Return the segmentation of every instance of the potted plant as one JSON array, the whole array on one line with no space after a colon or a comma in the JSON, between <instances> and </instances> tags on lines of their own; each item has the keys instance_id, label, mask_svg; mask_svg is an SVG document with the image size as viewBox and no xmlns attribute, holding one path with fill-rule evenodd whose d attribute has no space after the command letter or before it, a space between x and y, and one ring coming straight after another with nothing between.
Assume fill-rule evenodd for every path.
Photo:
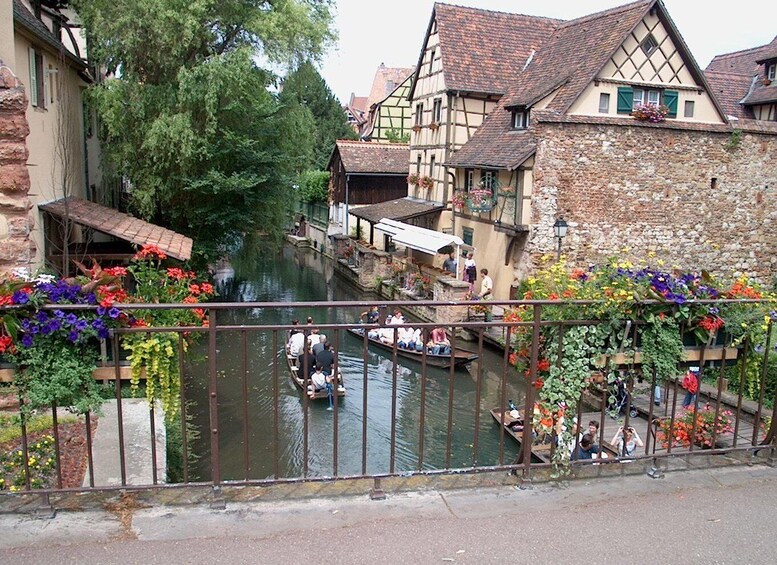
<instances>
[{"instance_id":1,"label":"potted plant","mask_svg":"<svg viewBox=\"0 0 777 565\"><path fill-rule=\"evenodd\" d=\"M410 185L417 186L419 182L419 178L420 178L418 174L411 174L407 176L407 183Z\"/></svg>"},{"instance_id":2,"label":"potted plant","mask_svg":"<svg viewBox=\"0 0 777 565\"><path fill-rule=\"evenodd\" d=\"M463 192L458 191L453 194L450 201L454 209L458 211L462 209L466 202L466 198Z\"/></svg>"},{"instance_id":3,"label":"potted plant","mask_svg":"<svg viewBox=\"0 0 777 565\"><path fill-rule=\"evenodd\" d=\"M422 126L418 124L416 124L412 126L412 131L416 133L420 132L422 128Z\"/></svg>"},{"instance_id":4,"label":"potted plant","mask_svg":"<svg viewBox=\"0 0 777 565\"><path fill-rule=\"evenodd\" d=\"M731 425L731 411L718 411L717 418L713 407L706 403L705 407L699 406L696 412L692 406L684 410L676 417L673 425L670 419L663 419L658 423L657 440L666 448L671 444L675 446L688 446L692 443L705 449L711 449L717 446L713 444L713 436L717 442L722 435L733 433L733 429Z\"/></svg>"},{"instance_id":5,"label":"potted plant","mask_svg":"<svg viewBox=\"0 0 777 565\"><path fill-rule=\"evenodd\" d=\"M663 105L657 106L653 104L643 104L635 107L632 112L631 115L638 120L653 123L659 123L665 121L667 114L668 116L669 111L667 107Z\"/></svg>"},{"instance_id":6,"label":"potted plant","mask_svg":"<svg viewBox=\"0 0 777 565\"><path fill-rule=\"evenodd\" d=\"M420 178L418 184L421 188L429 190L433 188L434 184L434 179L428 176L423 176L425 177Z\"/></svg>"},{"instance_id":7,"label":"potted plant","mask_svg":"<svg viewBox=\"0 0 777 565\"><path fill-rule=\"evenodd\" d=\"M433 131L436 131L438 128L439 130L439 123L435 122L431 122L428 127Z\"/></svg>"}]
</instances>

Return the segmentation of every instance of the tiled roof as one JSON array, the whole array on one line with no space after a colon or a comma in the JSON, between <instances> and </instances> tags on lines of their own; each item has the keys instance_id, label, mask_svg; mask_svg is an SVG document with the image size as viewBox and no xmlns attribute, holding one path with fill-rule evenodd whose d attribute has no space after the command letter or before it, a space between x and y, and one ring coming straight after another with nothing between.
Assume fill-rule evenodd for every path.
<instances>
[{"instance_id":1,"label":"tiled roof","mask_svg":"<svg viewBox=\"0 0 777 565\"><path fill-rule=\"evenodd\" d=\"M718 55L714 57L705 70L710 71L730 73L744 75L753 75L763 71L761 66L756 62L764 59L766 54L777 48L777 36L770 44L735 52Z\"/></svg>"},{"instance_id":2,"label":"tiled roof","mask_svg":"<svg viewBox=\"0 0 777 565\"><path fill-rule=\"evenodd\" d=\"M440 212L446 207L438 202L414 199L409 197L388 201L362 207L350 209L350 214L363 219L373 224L378 223L381 219L386 218L400 221L432 213Z\"/></svg>"},{"instance_id":3,"label":"tiled roof","mask_svg":"<svg viewBox=\"0 0 777 565\"><path fill-rule=\"evenodd\" d=\"M85 70L87 66L85 61L75 55L63 46L60 40L47 28L45 24L35 17L20 0L13 0L13 15L14 23L23 28L37 39L48 46L55 53L59 53L62 48L66 57L81 70Z\"/></svg>"},{"instance_id":4,"label":"tiled roof","mask_svg":"<svg viewBox=\"0 0 777 565\"><path fill-rule=\"evenodd\" d=\"M765 78L763 62L777 57L777 36L769 44L745 50L719 55L713 58L705 72L716 84L715 91L719 98L729 100L736 99L737 105L741 104L750 105L768 103L777 101L777 81L769 85L763 85L763 79ZM748 110L740 111L738 115L747 118L752 117L752 113ZM747 88L742 89L746 81Z\"/></svg>"},{"instance_id":5,"label":"tiled roof","mask_svg":"<svg viewBox=\"0 0 777 565\"><path fill-rule=\"evenodd\" d=\"M505 93L533 51L538 51L560 20L435 3L434 10L440 41L440 51L446 89L456 91L501 94Z\"/></svg>"},{"instance_id":6,"label":"tiled roof","mask_svg":"<svg viewBox=\"0 0 777 565\"><path fill-rule=\"evenodd\" d=\"M333 154L338 151L346 173L408 174L410 154L409 146L405 144L376 143L345 140L337 140Z\"/></svg>"},{"instance_id":7,"label":"tiled roof","mask_svg":"<svg viewBox=\"0 0 777 565\"><path fill-rule=\"evenodd\" d=\"M655 4L655 0L642 0L637 2L567 22L558 27L521 74L505 100L505 106L530 105L551 92L563 82L563 85L552 102L550 108L562 112L566 111L587 85L594 79L596 74L622 43L630 31L642 20L649 9Z\"/></svg>"},{"instance_id":8,"label":"tiled roof","mask_svg":"<svg viewBox=\"0 0 777 565\"><path fill-rule=\"evenodd\" d=\"M366 112L369 107L368 101L368 97L360 97L352 95L349 104L349 106L362 112Z\"/></svg>"},{"instance_id":9,"label":"tiled roof","mask_svg":"<svg viewBox=\"0 0 777 565\"><path fill-rule=\"evenodd\" d=\"M645 121L632 120L610 116L595 116L560 114L553 112L539 111L532 115L535 123L550 123L624 126L632 128L644 128L721 133L730 133L736 129L749 133L759 133L777 135L777 122L769 122L750 119L741 119L732 123L722 124L669 120L659 123L653 123Z\"/></svg>"},{"instance_id":10,"label":"tiled roof","mask_svg":"<svg viewBox=\"0 0 777 565\"><path fill-rule=\"evenodd\" d=\"M192 239L176 232L141 220L107 207L88 201L70 197L38 206L40 209L55 215L62 217L68 216L71 221L94 229L140 246L153 243L168 255L179 260L187 260L191 257Z\"/></svg>"},{"instance_id":11,"label":"tiled roof","mask_svg":"<svg viewBox=\"0 0 777 565\"><path fill-rule=\"evenodd\" d=\"M754 118L752 110L740 104L742 100L749 92L754 80L753 76L712 71L705 71L705 75L714 95L716 96L726 114L738 118Z\"/></svg>"},{"instance_id":12,"label":"tiled roof","mask_svg":"<svg viewBox=\"0 0 777 565\"><path fill-rule=\"evenodd\" d=\"M494 168L512 170L519 166L535 152L536 146L533 135L527 130L511 130L511 112L505 109L503 104L499 104L492 111L485 123L479 127L471 139L446 162L447 166L466 168Z\"/></svg>"},{"instance_id":13,"label":"tiled roof","mask_svg":"<svg viewBox=\"0 0 777 565\"><path fill-rule=\"evenodd\" d=\"M385 67L382 63L377 69L366 104L368 110L373 104L377 104L385 99L402 83L413 73L414 68L401 68Z\"/></svg>"}]
</instances>

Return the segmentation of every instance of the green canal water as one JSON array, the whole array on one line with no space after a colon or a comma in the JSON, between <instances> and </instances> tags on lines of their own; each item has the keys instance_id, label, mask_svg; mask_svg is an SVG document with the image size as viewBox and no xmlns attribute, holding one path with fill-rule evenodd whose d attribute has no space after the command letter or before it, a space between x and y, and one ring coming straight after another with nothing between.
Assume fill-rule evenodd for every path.
<instances>
[{"instance_id":1,"label":"green canal water","mask_svg":"<svg viewBox=\"0 0 777 565\"><path fill-rule=\"evenodd\" d=\"M247 421L249 478L268 479L274 475L276 450L280 477L301 477L304 473L304 401L301 393L291 382L281 349L285 333L278 332L278 349L274 351L272 331L247 332L248 418L244 419L242 338L239 331L219 333L217 363L219 375L218 393L219 443L222 480L242 479L246 476L244 430ZM222 302L276 302L277 309L240 309L219 314L219 324L276 325L311 316L319 323L352 323L361 310L327 307L330 301L363 301L370 304L376 297L363 294L334 274L331 262L313 251L285 248L281 254L248 267L220 270L216 277ZM446 468L450 390L452 394L451 468L492 464L499 463L500 433L488 410L500 405L501 393L502 354L486 349L481 359L465 369L456 369L451 390L449 370L427 368L425 413L423 429L423 469ZM364 365L361 340L342 332L336 337L331 330L327 332L330 340L338 339L338 356L348 394L338 402L337 475L350 475L362 472ZM394 373L390 353L370 349L367 358L367 428L366 467L368 473L389 472L391 457L391 420ZM423 378L420 364L399 359L396 374L395 472L419 470L419 446L421 442L421 394ZM210 440L208 419L207 382L204 342L189 356L201 361L188 364L186 394L191 403L192 422L200 431L200 438L194 442L199 479L210 477ZM308 402L308 476L330 476L334 474L334 413L325 401ZM506 398L522 403L524 396L523 379L512 369L508 369ZM274 364L277 364L278 406L278 441L276 446L273 433L274 397ZM510 463L517 451L512 439L504 436L504 459ZM290 302L321 301L321 308L292 308ZM482 363L480 406L476 406L477 373ZM477 455L474 449L476 414L480 417ZM463 344L474 350L476 344Z\"/></svg>"}]
</instances>

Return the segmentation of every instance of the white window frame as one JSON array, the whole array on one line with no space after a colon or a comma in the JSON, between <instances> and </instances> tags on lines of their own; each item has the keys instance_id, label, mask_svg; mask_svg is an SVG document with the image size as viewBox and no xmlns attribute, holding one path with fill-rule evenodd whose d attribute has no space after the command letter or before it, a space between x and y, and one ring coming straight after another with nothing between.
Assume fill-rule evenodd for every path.
<instances>
[{"instance_id":1,"label":"white window frame","mask_svg":"<svg viewBox=\"0 0 777 565\"><path fill-rule=\"evenodd\" d=\"M649 57L657 50L659 46L658 42L653 35L649 33L642 41L640 44L641 49L646 56Z\"/></svg>"},{"instance_id":2,"label":"white window frame","mask_svg":"<svg viewBox=\"0 0 777 565\"><path fill-rule=\"evenodd\" d=\"M659 106L661 102L661 91L651 89L646 91L647 93L647 103L655 106Z\"/></svg>"},{"instance_id":3,"label":"white window frame","mask_svg":"<svg viewBox=\"0 0 777 565\"><path fill-rule=\"evenodd\" d=\"M521 130L529 128L529 110L513 110L511 118L511 125L512 129L517 130Z\"/></svg>"},{"instance_id":4,"label":"white window frame","mask_svg":"<svg viewBox=\"0 0 777 565\"><path fill-rule=\"evenodd\" d=\"M423 103L417 103L415 109L416 109L415 116L415 125L420 126L424 125L423 124L423 113L424 107Z\"/></svg>"},{"instance_id":5,"label":"white window frame","mask_svg":"<svg viewBox=\"0 0 777 565\"><path fill-rule=\"evenodd\" d=\"M767 66L767 71L766 75L768 80L775 80L775 78L777 74L777 63L772 63Z\"/></svg>"},{"instance_id":6,"label":"white window frame","mask_svg":"<svg viewBox=\"0 0 777 565\"><path fill-rule=\"evenodd\" d=\"M442 113L442 98L435 98L433 104L433 112L432 121L435 123L441 123Z\"/></svg>"},{"instance_id":7,"label":"white window frame","mask_svg":"<svg viewBox=\"0 0 777 565\"><path fill-rule=\"evenodd\" d=\"M693 118L695 110L695 102L692 100L686 100L684 103L684 118Z\"/></svg>"},{"instance_id":8,"label":"white window frame","mask_svg":"<svg viewBox=\"0 0 777 565\"><path fill-rule=\"evenodd\" d=\"M599 113L609 114L610 98L610 93L601 92L599 100Z\"/></svg>"}]
</instances>

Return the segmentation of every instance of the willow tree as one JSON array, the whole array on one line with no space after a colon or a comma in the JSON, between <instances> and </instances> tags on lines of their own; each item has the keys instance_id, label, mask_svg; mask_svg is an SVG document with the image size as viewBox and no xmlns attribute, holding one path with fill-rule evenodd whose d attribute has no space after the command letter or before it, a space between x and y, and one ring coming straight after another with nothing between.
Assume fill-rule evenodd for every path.
<instances>
[{"instance_id":1,"label":"willow tree","mask_svg":"<svg viewBox=\"0 0 777 565\"><path fill-rule=\"evenodd\" d=\"M272 91L276 77L266 68L280 63L293 66L299 61L318 57L333 38L331 0L80 0L73 3L83 21L89 41L90 59L112 77L93 87L91 94L101 119L105 154L114 170L132 185L131 207L136 214L194 237L196 251L203 259L213 258L246 236L260 231L264 238L278 240L285 217L288 188L294 172L295 138L305 133L297 130L303 122L278 113L279 103Z\"/></svg>"}]
</instances>

